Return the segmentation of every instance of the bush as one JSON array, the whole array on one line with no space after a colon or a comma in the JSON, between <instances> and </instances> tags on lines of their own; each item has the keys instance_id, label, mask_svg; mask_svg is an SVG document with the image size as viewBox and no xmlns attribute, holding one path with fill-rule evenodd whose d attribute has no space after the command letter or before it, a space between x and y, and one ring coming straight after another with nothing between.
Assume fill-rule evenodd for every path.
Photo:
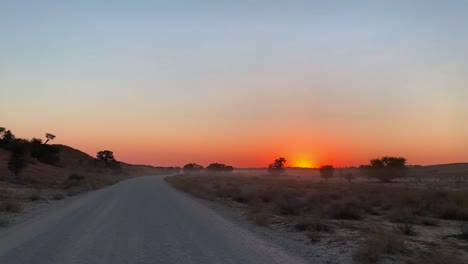
<instances>
[{"instance_id":1,"label":"bush","mask_svg":"<svg viewBox=\"0 0 468 264\"><path fill-rule=\"evenodd\" d=\"M318 242L320 239L320 234L316 231L311 230L311 231L306 232L306 237L312 242Z\"/></svg>"},{"instance_id":2,"label":"bush","mask_svg":"<svg viewBox=\"0 0 468 264\"><path fill-rule=\"evenodd\" d=\"M400 230L404 235L411 236L416 235L416 233L414 225L410 223L403 223L405 224L398 225L398 230Z\"/></svg>"},{"instance_id":3,"label":"bush","mask_svg":"<svg viewBox=\"0 0 468 264\"><path fill-rule=\"evenodd\" d=\"M317 218L305 218L294 225L294 229L298 231L308 231L325 232L332 233L333 229L328 225L324 223L324 222Z\"/></svg>"},{"instance_id":4,"label":"bush","mask_svg":"<svg viewBox=\"0 0 468 264\"><path fill-rule=\"evenodd\" d=\"M7 201L9 202L4 202L1 204L0 205L0 211L2 211L14 213L18 213L22 212L23 208L23 205L20 203L12 201Z\"/></svg>"},{"instance_id":5,"label":"bush","mask_svg":"<svg viewBox=\"0 0 468 264\"><path fill-rule=\"evenodd\" d=\"M36 191L29 194L29 200L34 201L36 201L42 199L42 198L39 192Z\"/></svg>"},{"instance_id":6,"label":"bush","mask_svg":"<svg viewBox=\"0 0 468 264\"><path fill-rule=\"evenodd\" d=\"M299 215L301 214L304 207L304 202L303 200L299 198L289 194L286 194L280 197L279 197L273 201L273 213L283 215Z\"/></svg>"},{"instance_id":7,"label":"bush","mask_svg":"<svg viewBox=\"0 0 468 264\"><path fill-rule=\"evenodd\" d=\"M64 194L60 193L56 193L52 195L52 199L55 200L61 200L65 198Z\"/></svg>"},{"instance_id":8,"label":"bush","mask_svg":"<svg viewBox=\"0 0 468 264\"><path fill-rule=\"evenodd\" d=\"M401 237L388 233L379 233L367 239L365 243L353 253L353 261L360 263L374 263L378 261L382 255L387 254L401 253L406 250L404 241Z\"/></svg>"},{"instance_id":9,"label":"bush","mask_svg":"<svg viewBox=\"0 0 468 264\"><path fill-rule=\"evenodd\" d=\"M355 220L362 220L363 218L363 214L361 209L356 203L352 202L337 202L339 203L334 203L330 208L330 213L332 218L336 219Z\"/></svg>"}]
</instances>

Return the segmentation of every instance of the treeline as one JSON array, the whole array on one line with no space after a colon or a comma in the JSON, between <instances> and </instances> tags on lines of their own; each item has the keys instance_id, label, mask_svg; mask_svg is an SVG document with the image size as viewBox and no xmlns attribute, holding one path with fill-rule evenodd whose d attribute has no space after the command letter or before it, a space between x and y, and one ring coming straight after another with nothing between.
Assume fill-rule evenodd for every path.
<instances>
[{"instance_id":1,"label":"treeline","mask_svg":"<svg viewBox=\"0 0 468 264\"><path fill-rule=\"evenodd\" d=\"M234 167L219 163L212 163L210 164L205 168L201 165L194 163L189 163L182 167L185 173L198 172L204 170L211 172L232 172L234 169Z\"/></svg>"},{"instance_id":2,"label":"treeline","mask_svg":"<svg viewBox=\"0 0 468 264\"><path fill-rule=\"evenodd\" d=\"M46 144L51 140L54 140L56 136L47 132L45 135L45 142L38 138L34 138L30 140L15 137L11 130L7 130L6 128L0 127L0 148L8 150L11 154L8 164L8 168L17 176L21 173L22 170L26 168L30 159L35 159L40 162L51 165L58 165L60 158L59 154L60 150L58 147Z\"/></svg>"}]
</instances>

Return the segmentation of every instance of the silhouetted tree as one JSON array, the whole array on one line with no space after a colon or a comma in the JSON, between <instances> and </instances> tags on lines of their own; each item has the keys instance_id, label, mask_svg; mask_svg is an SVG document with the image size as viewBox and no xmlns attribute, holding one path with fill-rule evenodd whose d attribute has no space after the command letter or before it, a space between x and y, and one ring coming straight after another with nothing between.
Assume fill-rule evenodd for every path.
<instances>
[{"instance_id":1,"label":"silhouetted tree","mask_svg":"<svg viewBox=\"0 0 468 264\"><path fill-rule=\"evenodd\" d=\"M331 165L325 165L319 168L320 176L325 179L326 183L328 180L328 178L330 178L334 176L334 174L335 168Z\"/></svg>"},{"instance_id":2,"label":"silhouetted tree","mask_svg":"<svg viewBox=\"0 0 468 264\"><path fill-rule=\"evenodd\" d=\"M30 155L35 158L37 158L40 156L42 145L42 140L37 138L32 138L30 142Z\"/></svg>"},{"instance_id":3,"label":"silhouetted tree","mask_svg":"<svg viewBox=\"0 0 468 264\"><path fill-rule=\"evenodd\" d=\"M52 165L56 165L59 163L60 159L59 152L60 154L60 148L56 146L43 144L41 139L33 138L29 143L31 157L35 158L40 162Z\"/></svg>"},{"instance_id":4,"label":"silhouetted tree","mask_svg":"<svg viewBox=\"0 0 468 264\"><path fill-rule=\"evenodd\" d=\"M117 162L113 155L113 152L109 150L105 150L97 152L97 154L96 158L99 160L104 161L107 167L111 167L115 168L117 163Z\"/></svg>"},{"instance_id":5,"label":"silhouetted tree","mask_svg":"<svg viewBox=\"0 0 468 264\"><path fill-rule=\"evenodd\" d=\"M45 134L46 138L46 141L43 143L46 144L49 142L47 141L54 140L56 136L52 134L48 133Z\"/></svg>"},{"instance_id":6,"label":"silhouetted tree","mask_svg":"<svg viewBox=\"0 0 468 264\"><path fill-rule=\"evenodd\" d=\"M284 166L285 168L286 159L283 157L279 157L281 158L275 159L273 163L269 164L268 169L269 172L273 174L279 174L284 171Z\"/></svg>"},{"instance_id":7,"label":"silhouetted tree","mask_svg":"<svg viewBox=\"0 0 468 264\"><path fill-rule=\"evenodd\" d=\"M0 146L6 148L8 148L10 144L12 144L15 139L16 139L12 132L10 130L6 130L5 132L4 130L2 137L0 141Z\"/></svg>"},{"instance_id":8,"label":"silhouetted tree","mask_svg":"<svg viewBox=\"0 0 468 264\"><path fill-rule=\"evenodd\" d=\"M6 128L2 127L0 127L0 133L1 135L4 131L5 133Z\"/></svg>"},{"instance_id":9,"label":"silhouetted tree","mask_svg":"<svg viewBox=\"0 0 468 264\"><path fill-rule=\"evenodd\" d=\"M406 159L402 157L390 157L386 156L388 157L383 157L379 159L374 159L370 160L370 165L365 165L360 167L363 172L369 177L378 179L383 182L391 182L393 179L398 178L405 177L407 168L406 163Z\"/></svg>"},{"instance_id":10,"label":"silhouetted tree","mask_svg":"<svg viewBox=\"0 0 468 264\"><path fill-rule=\"evenodd\" d=\"M228 166L224 164L217 163L213 163L209 165L208 165L206 169L210 171L223 172L229 172L233 171L233 167L232 166Z\"/></svg>"},{"instance_id":11,"label":"silhouetted tree","mask_svg":"<svg viewBox=\"0 0 468 264\"><path fill-rule=\"evenodd\" d=\"M204 167L201 165L194 163L189 163L183 166L183 170L185 173L189 173L199 171L203 169Z\"/></svg>"},{"instance_id":12,"label":"silhouetted tree","mask_svg":"<svg viewBox=\"0 0 468 264\"><path fill-rule=\"evenodd\" d=\"M10 161L9 159L8 166L9 170L13 172L15 176L19 176L19 175L24 168L26 168L27 164L27 157L26 159L27 148L25 142L22 140L16 140L11 143L9 148L11 152Z\"/></svg>"}]
</instances>

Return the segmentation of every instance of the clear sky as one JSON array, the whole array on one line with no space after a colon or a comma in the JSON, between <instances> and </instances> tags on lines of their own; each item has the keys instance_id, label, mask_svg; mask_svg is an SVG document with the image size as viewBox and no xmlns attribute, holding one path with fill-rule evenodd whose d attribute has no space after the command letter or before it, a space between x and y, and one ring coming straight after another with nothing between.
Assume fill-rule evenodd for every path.
<instances>
[{"instance_id":1,"label":"clear sky","mask_svg":"<svg viewBox=\"0 0 468 264\"><path fill-rule=\"evenodd\" d=\"M55 142L79 148L92 155L103 149L112 149L118 159L128 162L161 165L183 165L189 162L201 163L220 162L240 167L262 167L278 156L285 156L291 166L303 164L344 166L364 164L371 158L387 155L405 156L411 164L468 162L468 1L219 1L45 1L0 0L0 125L11 129L18 137L41 137L47 131L57 136Z\"/></svg>"}]
</instances>

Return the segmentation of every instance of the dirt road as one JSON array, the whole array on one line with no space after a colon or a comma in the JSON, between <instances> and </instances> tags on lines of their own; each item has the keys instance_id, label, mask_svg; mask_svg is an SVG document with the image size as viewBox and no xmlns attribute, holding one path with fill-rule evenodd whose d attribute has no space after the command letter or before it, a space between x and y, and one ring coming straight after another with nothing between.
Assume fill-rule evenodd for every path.
<instances>
[{"instance_id":1,"label":"dirt road","mask_svg":"<svg viewBox=\"0 0 468 264\"><path fill-rule=\"evenodd\" d=\"M287 254L275 246L259 238L225 219L198 201L172 188L159 176L130 179L101 190L93 192L72 200L42 216L0 232L0 263L4 264L93 263L105 264L134 263L179 263L183 264L196 263L204 264L249 263L264 264L285 263L306 263Z\"/></svg>"}]
</instances>

